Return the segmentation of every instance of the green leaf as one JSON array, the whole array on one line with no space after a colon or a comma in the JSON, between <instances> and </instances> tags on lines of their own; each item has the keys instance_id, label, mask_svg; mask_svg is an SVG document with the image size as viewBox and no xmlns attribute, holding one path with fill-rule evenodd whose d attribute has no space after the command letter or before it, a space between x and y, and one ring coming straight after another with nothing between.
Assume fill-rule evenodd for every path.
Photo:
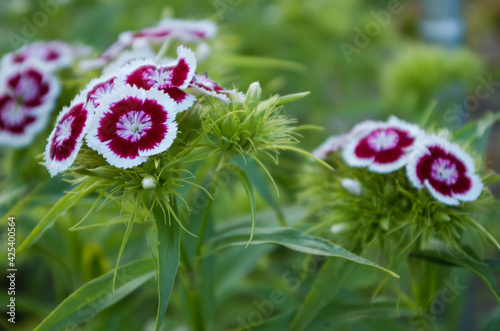
<instances>
[{"instance_id":1,"label":"green leaf","mask_svg":"<svg viewBox=\"0 0 500 331\"><path fill-rule=\"evenodd\" d=\"M485 259L484 261L488 266L491 270L496 271L500 271L500 259Z\"/></svg>"},{"instance_id":2,"label":"green leaf","mask_svg":"<svg viewBox=\"0 0 500 331\"><path fill-rule=\"evenodd\" d=\"M246 192L248 198L250 202L251 206L250 213L251 211L251 230L250 234L248 238L247 247L252 240L254 234L255 228L255 223L256 205L253 187L252 184L244 170L243 170L237 165L233 163L228 163L227 166L230 169L235 173L240 180Z\"/></svg>"},{"instance_id":3,"label":"green leaf","mask_svg":"<svg viewBox=\"0 0 500 331\"><path fill-rule=\"evenodd\" d=\"M449 266L456 266L465 268L476 274L483 282L494 296L500 303L500 292L499 292L495 277L490 268L490 265L481 260L470 248L466 247L464 249L468 255L466 256L456 256L444 251L424 251L410 254L413 256Z\"/></svg>"},{"instance_id":4,"label":"green leaf","mask_svg":"<svg viewBox=\"0 0 500 331\"><path fill-rule=\"evenodd\" d=\"M378 302L371 304L335 303L329 304L319 311L317 317L310 325L308 330L322 331L320 330L328 331L334 329L349 329L348 324L368 318L392 319L410 316L415 313L412 310L404 308L397 309L397 302ZM269 319L260 325L252 327L248 325L242 325L242 330L265 331L286 331L290 330L290 325L296 312L294 311Z\"/></svg>"},{"instance_id":5,"label":"green leaf","mask_svg":"<svg viewBox=\"0 0 500 331\"><path fill-rule=\"evenodd\" d=\"M67 210L73 206L81 199L96 190L99 183L86 181L69 192L57 202L41 220L39 223L22 243L16 251L18 254L28 247L40 238L43 233L49 228L50 228L57 217L64 214Z\"/></svg>"},{"instance_id":6,"label":"green leaf","mask_svg":"<svg viewBox=\"0 0 500 331\"><path fill-rule=\"evenodd\" d=\"M107 273L87 283L77 290L67 298L35 328L35 331L74 329L80 323L92 318L101 311L122 299L148 280L154 276L154 266L151 259L145 259L130 263L118 269L117 284L119 285L112 292L114 270Z\"/></svg>"},{"instance_id":7,"label":"green leaf","mask_svg":"<svg viewBox=\"0 0 500 331\"><path fill-rule=\"evenodd\" d=\"M329 303L337 294L344 283L351 275L356 264L350 263L346 263L346 260L330 258L324 263L319 272L311 289L302 305L299 309L292 322L290 329L292 331L305 331L312 322L317 319L317 313Z\"/></svg>"},{"instance_id":8,"label":"green leaf","mask_svg":"<svg viewBox=\"0 0 500 331\"><path fill-rule=\"evenodd\" d=\"M310 94L310 92L303 92L301 93L291 94L283 96L278 97L276 104L277 105L282 105L291 102L301 99Z\"/></svg>"},{"instance_id":9,"label":"green leaf","mask_svg":"<svg viewBox=\"0 0 500 331\"><path fill-rule=\"evenodd\" d=\"M152 210L156 221L157 233L157 260L158 290L158 306L155 330L160 330L161 325L168 306L169 299L174 285L179 265L180 255L181 228L178 222L170 222L167 226L167 215L160 204L162 202L157 202Z\"/></svg>"},{"instance_id":10,"label":"green leaf","mask_svg":"<svg viewBox=\"0 0 500 331\"><path fill-rule=\"evenodd\" d=\"M355 254L322 238L312 236L291 228L266 228L255 230L253 239L249 245L273 244L277 244L298 252L316 255L334 257L338 257L375 268L386 272L394 277L399 278L397 274ZM221 235L214 238L207 243L203 250L203 256L211 255L217 251L228 247L246 245L249 233L249 229L237 229L228 231Z\"/></svg>"},{"instance_id":11,"label":"green leaf","mask_svg":"<svg viewBox=\"0 0 500 331\"><path fill-rule=\"evenodd\" d=\"M482 331L498 331L500 328L500 308L497 308L494 312L489 318L482 329Z\"/></svg>"},{"instance_id":12,"label":"green leaf","mask_svg":"<svg viewBox=\"0 0 500 331\"><path fill-rule=\"evenodd\" d=\"M487 146L489 133L492 127L496 122L500 120L500 113L492 114L494 113L488 113L482 118L476 121L471 122L465 125L455 132L455 138L464 142L464 143L469 145L471 150L481 152L479 153L484 154Z\"/></svg>"}]
</instances>

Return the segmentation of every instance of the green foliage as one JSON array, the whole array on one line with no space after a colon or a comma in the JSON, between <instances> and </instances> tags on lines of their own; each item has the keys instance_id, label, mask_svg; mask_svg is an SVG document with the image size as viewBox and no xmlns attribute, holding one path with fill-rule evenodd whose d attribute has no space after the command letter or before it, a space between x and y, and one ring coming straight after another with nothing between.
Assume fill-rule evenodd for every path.
<instances>
[{"instance_id":1,"label":"green foliage","mask_svg":"<svg viewBox=\"0 0 500 331\"><path fill-rule=\"evenodd\" d=\"M382 93L385 105L391 113L398 109L403 109L407 112L419 113L430 101L436 98L442 98L445 91L452 89L449 93L461 94L468 91L477 85L476 79L484 70L480 59L473 53L465 49L452 50L441 48L421 45L417 46L410 45L403 48L390 63L385 66L381 76Z\"/></svg>"}]
</instances>

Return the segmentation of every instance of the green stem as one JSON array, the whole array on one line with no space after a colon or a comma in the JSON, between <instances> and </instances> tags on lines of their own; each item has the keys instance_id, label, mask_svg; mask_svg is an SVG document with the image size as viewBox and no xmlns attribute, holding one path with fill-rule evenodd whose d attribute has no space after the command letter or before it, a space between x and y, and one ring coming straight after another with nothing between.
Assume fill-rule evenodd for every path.
<instances>
[{"instance_id":1,"label":"green stem","mask_svg":"<svg viewBox=\"0 0 500 331\"><path fill-rule=\"evenodd\" d=\"M193 274L187 270L181 269L180 273L184 291L188 305L189 309L190 324L192 331L204 331L205 329L202 316L201 305L197 289L196 288L195 282L192 276Z\"/></svg>"},{"instance_id":2,"label":"green stem","mask_svg":"<svg viewBox=\"0 0 500 331\"><path fill-rule=\"evenodd\" d=\"M219 162L212 180L209 199L206 206L203 217L201 226L200 231L198 235L198 241L196 249L196 258L200 255L206 229L208 219L210 214L211 208L213 201L213 197L215 190L217 186L218 177L220 176L220 173L224 166L225 162L225 157L222 157Z\"/></svg>"}]
</instances>

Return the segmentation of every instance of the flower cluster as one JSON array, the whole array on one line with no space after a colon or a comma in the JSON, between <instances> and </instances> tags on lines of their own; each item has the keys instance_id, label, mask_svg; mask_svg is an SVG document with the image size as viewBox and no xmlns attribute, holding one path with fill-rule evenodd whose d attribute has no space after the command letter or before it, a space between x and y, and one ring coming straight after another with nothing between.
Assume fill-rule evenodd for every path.
<instances>
[{"instance_id":1,"label":"flower cluster","mask_svg":"<svg viewBox=\"0 0 500 331\"><path fill-rule=\"evenodd\" d=\"M54 41L52 42L37 42L26 46L12 53L5 54L1 60L0 79L0 145L7 145L15 147L21 147L29 145L37 134L44 128L54 107L60 91L60 83L54 71L70 66L75 60L88 54L89 50L82 46L73 46L62 42Z\"/></svg>"},{"instance_id":2,"label":"flower cluster","mask_svg":"<svg viewBox=\"0 0 500 331\"><path fill-rule=\"evenodd\" d=\"M402 121L393 116L386 122L367 121L357 125L347 134L331 137L313 153L318 157L323 158L338 150L342 149L341 154L346 164L352 167L364 167L373 172L385 174L393 172L404 167L408 178L415 188L427 188L434 198L447 205L458 205L460 201L472 201L478 198L483 188L483 184L476 171L473 159L457 145L446 140L436 135L428 135L416 125Z\"/></svg>"},{"instance_id":3,"label":"flower cluster","mask_svg":"<svg viewBox=\"0 0 500 331\"><path fill-rule=\"evenodd\" d=\"M196 58L191 50L181 45L177 49L177 59L165 65L158 64L152 59L136 59L121 67L117 71L106 73L90 82L87 86L72 102L69 107L65 107L59 115L56 125L49 137L45 153L45 165L52 176L69 168L75 160L84 139L89 147L103 156L110 165L120 168L127 169L144 163L149 157L166 151L172 144L177 134L176 114L184 111L193 105L199 93L216 97L226 102L230 101L229 95L239 96L236 92L224 90L206 75L196 75Z\"/></svg>"},{"instance_id":4,"label":"flower cluster","mask_svg":"<svg viewBox=\"0 0 500 331\"><path fill-rule=\"evenodd\" d=\"M168 40L176 40L182 43L189 43L198 44L199 61L208 51L209 47L206 43L206 41L213 38L217 32L217 27L213 22L204 20L200 21L192 21L177 19L163 19L154 26L145 28L139 31L126 31L120 34L117 41L98 57L94 59L80 62L80 66L85 70L88 70L102 67L114 60L121 64L133 58L145 56L150 57L154 56L150 46L161 44Z\"/></svg>"}]
</instances>

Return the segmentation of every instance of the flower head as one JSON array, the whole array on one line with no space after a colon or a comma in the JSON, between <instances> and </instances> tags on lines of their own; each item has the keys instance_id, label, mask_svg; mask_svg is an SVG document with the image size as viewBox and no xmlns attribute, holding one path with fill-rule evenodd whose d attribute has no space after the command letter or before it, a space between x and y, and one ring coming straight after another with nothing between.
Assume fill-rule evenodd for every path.
<instances>
[{"instance_id":1,"label":"flower head","mask_svg":"<svg viewBox=\"0 0 500 331\"><path fill-rule=\"evenodd\" d=\"M86 132L87 121L89 117L89 112L86 108L86 95L80 94L72 101L69 107L64 107L58 116L56 124L52 132L47 140L48 142L44 155L45 165L52 176L69 168L73 163L83 142L83 138Z\"/></svg>"},{"instance_id":2,"label":"flower head","mask_svg":"<svg viewBox=\"0 0 500 331\"><path fill-rule=\"evenodd\" d=\"M43 62L46 69L51 70L56 70L70 66L76 58L84 57L90 53L90 48L83 46L76 46L58 41L51 41L49 42L36 42L28 45L15 52L6 54L2 60L2 65L5 69L6 66L23 64L33 60Z\"/></svg>"},{"instance_id":3,"label":"flower head","mask_svg":"<svg viewBox=\"0 0 500 331\"><path fill-rule=\"evenodd\" d=\"M178 47L178 58L176 62L169 65L161 66L156 65L153 60L138 60L134 61L128 65L124 66L117 83L120 86L128 85L147 90L154 88L162 91L170 96L178 105L178 110L183 111L190 107L197 98L181 90L188 87L193 77L196 66L196 61L192 51L182 46Z\"/></svg>"},{"instance_id":4,"label":"flower head","mask_svg":"<svg viewBox=\"0 0 500 331\"><path fill-rule=\"evenodd\" d=\"M88 146L104 156L111 165L121 168L130 168L138 165L146 161L148 156L154 155L165 151L173 142L177 133L177 125L174 121L177 110L175 102L167 95L155 89L144 90L129 86L124 87L114 91L103 99L96 109L96 114L90 119L88 132L86 138Z\"/></svg>"},{"instance_id":5,"label":"flower head","mask_svg":"<svg viewBox=\"0 0 500 331\"><path fill-rule=\"evenodd\" d=\"M53 108L60 89L59 81L51 74L42 68L42 64L38 62L31 62L27 64L5 67L0 76L0 144L15 146L24 146L30 143L36 134L40 132L44 127L47 121L49 114Z\"/></svg>"},{"instance_id":6,"label":"flower head","mask_svg":"<svg viewBox=\"0 0 500 331\"><path fill-rule=\"evenodd\" d=\"M140 49L146 47L150 44L160 44L169 39L177 40L184 43L201 43L214 37L217 32L217 27L214 22L206 21L193 21L174 19L164 19L154 26L135 32L127 31L120 34L117 41L110 46L100 57L87 61L81 63L82 68L86 70L102 67L119 56L124 50L131 48Z\"/></svg>"},{"instance_id":7,"label":"flower head","mask_svg":"<svg viewBox=\"0 0 500 331\"><path fill-rule=\"evenodd\" d=\"M341 149L346 146L349 141L364 130L371 127L371 125L375 124L376 122L369 120L357 124L348 132L343 134L331 136L317 148L311 153L316 157L323 160L327 158L331 154Z\"/></svg>"},{"instance_id":8,"label":"flower head","mask_svg":"<svg viewBox=\"0 0 500 331\"><path fill-rule=\"evenodd\" d=\"M418 143L409 157L409 161L406 168L408 177L413 185L417 188L427 188L434 198L448 205L458 205L460 201L472 201L478 198L483 188L483 185L479 176L475 174L475 165L471 156L466 153L457 145L435 135L430 135Z\"/></svg>"},{"instance_id":9,"label":"flower head","mask_svg":"<svg viewBox=\"0 0 500 331\"><path fill-rule=\"evenodd\" d=\"M350 138L344 149L342 154L345 161L348 165L355 167L368 167L370 171L381 173L388 173L396 170L406 165L407 161L407 155L413 146L417 137L421 135L421 129L416 125L410 124L400 120L395 117L391 117L387 122L372 122L368 123Z\"/></svg>"},{"instance_id":10,"label":"flower head","mask_svg":"<svg viewBox=\"0 0 500 331\"><path fill-rule=\"evenodd\" d=\"M233 90L226 90L220 86L208 77L207 73L202 75L194 74L193 78L189 85L194 91L204 94L212 96L224 102L228 103L231 101L230 96L235 101L239 103L243 103L244 95L240 92Z\"/></svg>"}]
</instances>

